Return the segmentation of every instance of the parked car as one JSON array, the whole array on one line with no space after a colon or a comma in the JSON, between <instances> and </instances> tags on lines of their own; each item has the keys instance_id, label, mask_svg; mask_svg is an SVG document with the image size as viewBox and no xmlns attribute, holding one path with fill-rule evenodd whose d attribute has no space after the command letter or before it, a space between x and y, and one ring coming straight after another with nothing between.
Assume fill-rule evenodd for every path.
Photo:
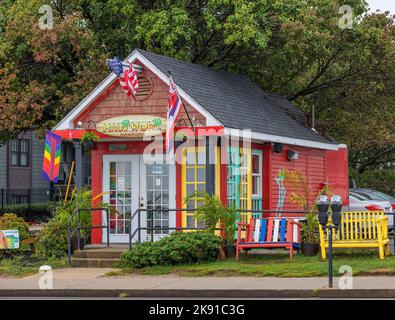
<instances>
[{"instance_id":1,"label":"parked car","mask_svg":"<svg viewBox=\"0 0 395 320\"><path fill-rule=\"evenodd\" d=\"M369 199L358 193L351 191L349 193L349 211L367 211L365 210L374 211L381 211L381 210L385 212L388 219L388 226L391 231L393 227L393 209L390 202L381 200L373 200Z\"/></svg>"},{"instance_id":2,"label":"parked car","mask_svg":"<svg viewBox=\"0 0 395 320\"><path fill-rule=\"evenodd\" d=\"M376 190L364 188L353 188L349 190L355 193L357 193L371 200L375 200L388 201L390 202L393 209L394 211L395 209L395 197L389 195L378 191Z\"/></svg>"}]
</instances>

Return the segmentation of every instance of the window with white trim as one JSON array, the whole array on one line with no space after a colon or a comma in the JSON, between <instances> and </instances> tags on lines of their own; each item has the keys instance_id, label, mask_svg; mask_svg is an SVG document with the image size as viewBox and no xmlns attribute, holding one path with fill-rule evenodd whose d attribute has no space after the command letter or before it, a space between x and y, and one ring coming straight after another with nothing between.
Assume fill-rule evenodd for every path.
<instances>
[{"instance_id":1,"label":"window with white trim","mask_svg":"<svg viewBox=\"0 0 395 320\"><path fill-rule=\"evenodd\" d=\"M253 153L252 158L252 195L256 197L261 197L262 195L262 168L262 163L261 154L259 154Z\"/></svg>"},{"instance_id":2,"label":"window with white trim","mask_svg":"<svg viewBox=\"0 0 395 320\"><path fill-rule=\"evenodd\" d=\"M258 150L253 150L252 153L252 200L253 204L252 205L254 210L261 210L262 208L262 151Z\"/></svg>"},{"instance_id":3,"label":"window with white trim","mask_svg":"<svg viewBox=\"0 0 395 320\"><path fill-rule=\"evenodd\" d=\"M14 139L12 140L11 141L11 165L14 166L28 167L29 166L30 154L30 141L27 139Z\"/></svg>"}]
</instances>

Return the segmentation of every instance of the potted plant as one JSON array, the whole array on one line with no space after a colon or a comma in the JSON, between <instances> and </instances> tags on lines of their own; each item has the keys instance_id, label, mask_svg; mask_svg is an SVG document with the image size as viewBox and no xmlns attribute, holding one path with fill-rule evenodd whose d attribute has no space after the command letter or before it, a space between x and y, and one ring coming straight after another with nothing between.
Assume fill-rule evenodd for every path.
<instances>
[{"instance_id":1,"label":"potted plant","mask_svg":"<svg viewBox=\"0 0 395 320\"><path fill-rule=\"evenodd\" d=\"M84 250L85 246L85 238L83 237L80 238L80 246L78 249L78 238L75 236L74 236L71 241L71 252L73 253L78 250Z\"/></svg>"},{"instance_id":2,"label":"potted plant","mask_svg":"<svg viewBox=\"0 0 395 320\"><path fill-rule=\"evenodd\" d=\"M290 184L295 190L301 190L300 194L293 191L290 195L290 201L301 207L307 213L305 216L305 220L302 226L302 236L301 251L303 255L310 256L318 255L319 247L318 229L319 225L317 215L313 212L317 212L316 201L311 202L311 199L316 199L321 195L329 194L328 186L324 185L320 191L315 196L307 178L299 171L285 169L285 182Z\"/></svg>"},{"instance_id":3,"label":"potted plant","mask_svg":"<svg viewBox=\"0 0 395 320\"><path fill-rule=\"evenodd\" d=\"M85 152L88 154L90 153L93 148L95 141L96 143L99 139L97 135L93 132L87 131L82 135L81 139L81 143L84 147Z\"/></svg>"},{"instance_id":4,"label":"potted plant","mask_svg":"<svg viewBox=\"0 0 395 320\"><path fill-rule=\"evenodd\" d=\"M222 230L223 245L221 254L219 255L228 257L235 256L236 251L235 242L235 236L237 213L235 209L224 206L218 197L210 195L205 192L196 192L186 197L185 202L198 200L203 204L197 208L196 207L195 218L205 223L206 230L209 232L214 233L220 229Z\"/></svg>"},{"instance_id":5,"label":"potted plant","mask_svg":"<svg viewBox=\"0 0 395 320\"><path fill-rule=\"evenodd\" d=\"M318 225L317 215L313 213L309 213L305 216L306 220L302 226L302 236L301 251L303 255L308 256L314 256L318 254L319 248L319 240L317 235L319 224Z\"/></svg>"}]
</instances>

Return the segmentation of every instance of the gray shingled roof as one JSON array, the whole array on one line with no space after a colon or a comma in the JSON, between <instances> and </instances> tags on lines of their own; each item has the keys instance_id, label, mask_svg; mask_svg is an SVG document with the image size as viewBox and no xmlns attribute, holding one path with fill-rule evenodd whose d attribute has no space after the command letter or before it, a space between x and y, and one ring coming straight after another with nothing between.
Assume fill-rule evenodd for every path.
<instances>
[{"instance_id":1,"label":"gray shingled roof","mask_svg":"<svg viewBox=\"0 0 395 320\"><path fill-rule=\"evenodd\" d=\"M136 49L142 54L161 71L167 75L169 70L175 82L180 87L226 127L240 129L250 129L255 132L288 137L324 143L335 143L307 128L300 122L295 119L303 118L302 112L285 98L280 96L268 93L261 89L246 76L220 71L207 67L178 60L139 49Z\"/></svg>"}]
</instances>

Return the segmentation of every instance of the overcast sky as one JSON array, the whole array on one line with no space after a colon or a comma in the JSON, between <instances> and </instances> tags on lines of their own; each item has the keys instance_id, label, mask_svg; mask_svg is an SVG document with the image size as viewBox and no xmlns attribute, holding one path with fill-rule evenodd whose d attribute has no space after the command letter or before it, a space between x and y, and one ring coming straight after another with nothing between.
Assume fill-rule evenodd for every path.
<instances>
[{"instance_id":1,"label":"overcast sky","mask_svg":"<svg viewBox=\"0 0 395 320\"><path fill-rule=\"evenodd\" d=\"M395 14L395 0L366 0L368 3L371 11L374 12L378 9L382 11L383 12L385 11L389 11L393 14Z\"/></svg>"}]
</instances>

